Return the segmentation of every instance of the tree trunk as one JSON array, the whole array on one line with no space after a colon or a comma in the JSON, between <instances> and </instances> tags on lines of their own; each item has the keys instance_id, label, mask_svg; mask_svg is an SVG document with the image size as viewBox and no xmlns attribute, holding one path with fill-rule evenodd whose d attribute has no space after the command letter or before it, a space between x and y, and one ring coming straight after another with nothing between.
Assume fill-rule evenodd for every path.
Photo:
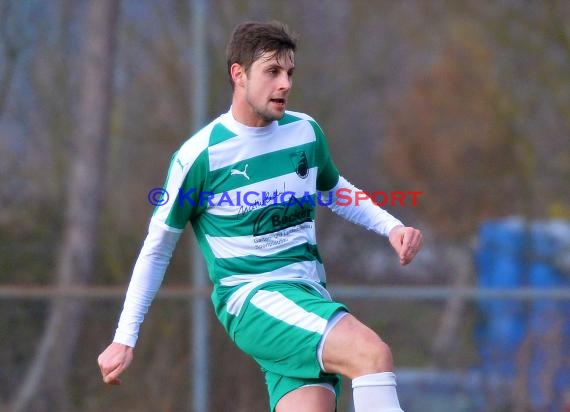
<instances>
[{"instance_id":1,"label":"tree trunk","mask_svg":"<svg viewBox=\"0 0 570 412\"><path fill-rule=\"evenodd\" d=\"M439 327L435 335L432 348L433 360L434 364L439 365L445 365L447 356L452 352L457 341L458 330L462 323L462 317L464 313L467 302L466 298L458 294L450 297L447 301L441 318ZM472 269L472 263L469 249L462 248L461 246L448 246L443 260L449 262L453 276L453 280L452 285L454 289L462 289L468 287L469 283L473 276Z\"/></svg>"},{"instance_id":2,"label":"tree trunk","mask_svg":"<svg viewBox=\"0 0 570 412\"><path fill-rule=\"evenodd\" d=\"M0 116L1 118L6 108L8 98L15 72L17 61L24 48L21 41L17 42L14 38L13 34L10 33L8 21L12 17L14 4L9 2L4 2L0 4L0 38L2 41L2 59L4 60L3 69L0 76Z\"/></svg>"},{"instance_id":3,"label":"tree trunk","mask_svg":"<svg viewBox=\"0 0 570 412\"><path fill-rule=\"evenodd\" d=\"M99 218L104 191L103 186L111 110L113 74L119 4L119 0L91 0L88 5L86 31L82 60L80 102L73 154L62 242L56 269L56 283L60 288L87 283L93 274ZM72 410L66 383L71 369L73 353L80 330L85 304L77 299L61 298L53 302L44 333L23 382L13 400L12 407L14 412L27 411L67 411Z\"/></svg>"}]
</instances>

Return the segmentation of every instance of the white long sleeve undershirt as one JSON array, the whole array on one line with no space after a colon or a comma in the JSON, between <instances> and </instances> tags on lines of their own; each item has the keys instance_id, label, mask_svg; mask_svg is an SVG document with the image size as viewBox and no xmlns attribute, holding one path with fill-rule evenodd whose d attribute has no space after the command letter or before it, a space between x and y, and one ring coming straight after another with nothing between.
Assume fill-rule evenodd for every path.
<instances>
[{"instance_id":1,"label":"white long sleeve undershirt","mask_svg":"<svg viewBox=\"0 0 570 412\"><path fill-rule=\"evenodd\" d=\"M127 292L123 309L121 314L113 341L134 347L136 343L140 326L148 309L160 287L174 250L181 233L168 230L151 221L146 239L135 264Z\"/></svg>"},{"instance_id":2,"label":"white long sleeve undershirt","mask_svg":"<svg viewBox=\"0 0 570 412\"><path fill-rule=\"evenodd\" d=\"M328 205L331 201L329 195L333 196L332 202L328 207L335 213L347 220L353 223L358 224L383 236L387 236L393 228L402 224L402 222L394 217L389 213L378 206L370 199L359 199L357 204L354 197L356 193L362 193L362 191L347 181L344 177L340 176L337 184L330 192L323 192L326 197L323 197L323 201ZM345 191L344 194L352 193L352 202L347 202L344 198L338 199L338 189L349 189L351 192Z\"/></svg>"}]
</instances>

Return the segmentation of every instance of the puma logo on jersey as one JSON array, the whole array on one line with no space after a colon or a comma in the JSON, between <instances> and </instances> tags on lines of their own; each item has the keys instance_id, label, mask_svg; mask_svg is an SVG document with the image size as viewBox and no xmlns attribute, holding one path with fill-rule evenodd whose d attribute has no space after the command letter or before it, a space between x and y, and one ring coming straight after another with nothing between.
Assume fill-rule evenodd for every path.
<instances>
[{"instance_id":1,"label":"puma logo on jersey","mask_svg":"<svg viewBox=\"0 0 570 412\"><path fill-rule=\"evenodd\" d=\"M247 180L250 180L250 178L247 174L247 172L248 164L246 164L244 169L245 170L241 171L237 169L231 169L231 172L230 170L231 175L240 175L244 176Z\"/></svg>"}]
</instances>

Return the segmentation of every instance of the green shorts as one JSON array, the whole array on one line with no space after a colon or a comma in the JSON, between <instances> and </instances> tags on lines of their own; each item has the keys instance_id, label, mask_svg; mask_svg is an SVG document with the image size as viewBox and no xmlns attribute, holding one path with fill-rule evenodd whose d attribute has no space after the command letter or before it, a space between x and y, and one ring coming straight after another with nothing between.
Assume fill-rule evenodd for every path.
<instances>
[{"instance_id":1,"label":"green shorts","mask_svg":"<svg viewBox=\"0 0 570 412\"><path fill-rule=\"evenodd\" d=\"M263 286L252 294L238 316L233 336L236 345L243 351L254 358L265 374L270 403L270 410L274 411L277 402L287 393L302 386L318 384L330 384L335 390L337 402L340 394L340 375L323 373L318 358L318 348L328 321L339 311L348 311L344 305L330 300L307 284L274 282Z\"/></svg>"}]
</instances>

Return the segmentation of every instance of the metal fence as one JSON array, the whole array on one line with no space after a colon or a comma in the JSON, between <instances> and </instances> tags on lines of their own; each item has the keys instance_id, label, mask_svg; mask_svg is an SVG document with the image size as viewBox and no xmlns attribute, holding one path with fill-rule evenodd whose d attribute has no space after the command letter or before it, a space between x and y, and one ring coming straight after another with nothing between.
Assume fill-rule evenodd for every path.
<instances>
[{"instance_id":1,"label":"metal fence","mask_svg":"<svg viewBox=\"0 0 570 412\"><path fill-rule=\"evenodd\" d=\"M406 310L424 317L407 325L379 325L380 329L399 330L390 337L395 340L393 349L397 357L397 373L400 397L405 410L426 412L443 410L472 412L479 411L570 411L570 319L568 309L570 305L570 288L482 288L472 287L458 288L426 286L422 287L354 286L338 285L330 288L335 298L346 302L358 312L360 308L397 313ZM548 325L549 319L544 319L545 327L543 335L532 334L529 318L524 329L530 332L509 347L501 340L501 336L482 337L481 330L489 320L478 311L482 302L499 302L526 306L548 301L564 320L561 326ZM424 347L430 340L429 331L434 331L439 321L437 316L428 316L430 306L439 314L447 299L463 299L469 312L477 314L458 338L458 345L468 345L458 349L466 358L456 364L453 359L441 364L435 362L415 361L405 353L430 351ZM125 287L90 286L61 288L45 286L0 286L0 303L15 302L25 306L40 302L44 304L57 299L79 298L99 303L110 302L118 308L125 294ZM209 289L197 289L190 287L165 286L157 294L157 300L189 312L195 298L208 299ZM207 390L203 383L197 386L188 366L187 378L188 390L194 400L195 396L211 397L212 393L199 393ZM350 386L346 383L340 411L351 411ZM363 310L364 322L374 324L376 318ZM189 402L185 410L196 410L196 406ZM405 362L398 365L398 356L402 353ZM555 368L545 368L553 362L558 362ZM503 336L505 340L511 342L513 337ZM418 325L421 323L424 327L420 333ZM559 337L552 340L552 333ZM208 342L209 348L215 342ZM512 353L504 353L505 348Z\"/></svg>"}]
</instances>

